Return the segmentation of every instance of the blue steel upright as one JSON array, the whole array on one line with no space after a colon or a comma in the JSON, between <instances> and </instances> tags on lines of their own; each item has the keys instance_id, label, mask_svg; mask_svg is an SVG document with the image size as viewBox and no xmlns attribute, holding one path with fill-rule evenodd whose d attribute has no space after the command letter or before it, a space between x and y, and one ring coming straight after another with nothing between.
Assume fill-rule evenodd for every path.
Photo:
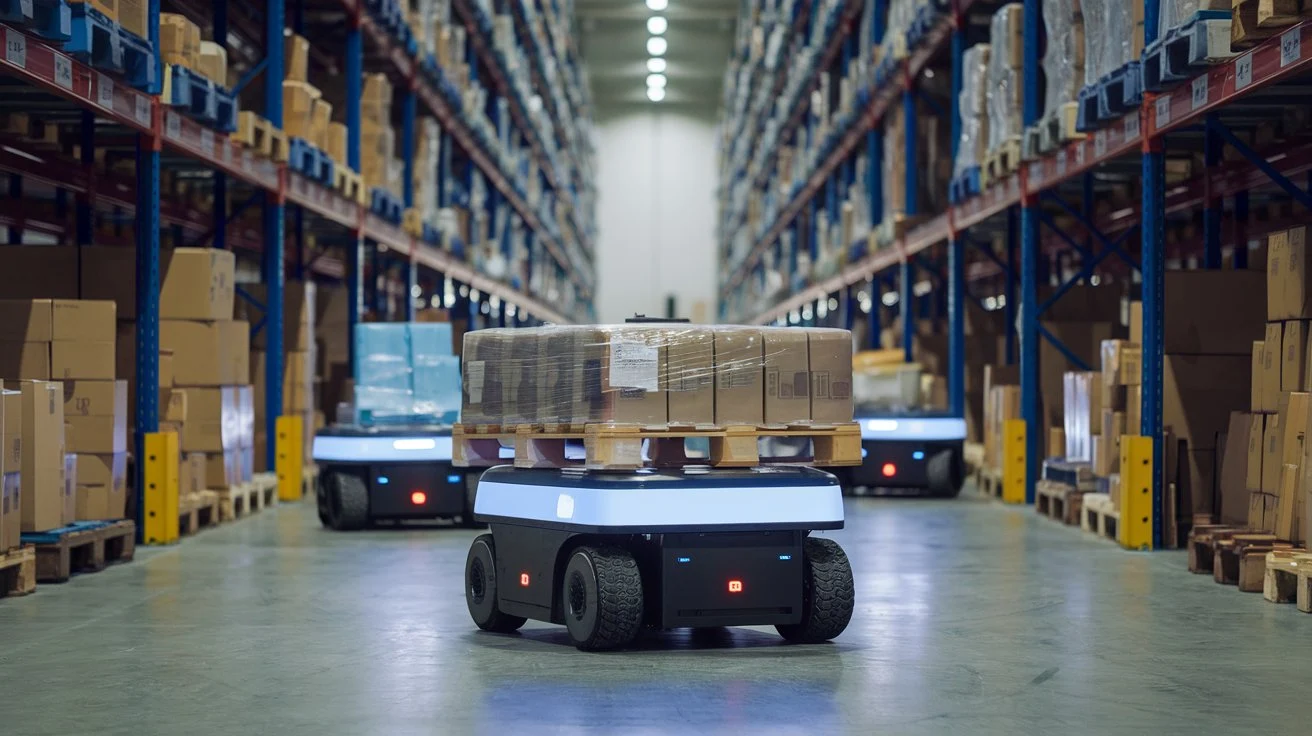
<instances>
[{"instance_id":1,"label":"blue steel upright","mask_svg":"<svg viewBox=\"0 0 1312 736\"><path fill-rule=\"evenodd\" d=\"M138 385L157 386L159 378L160 258L160 130L157 119L154 135L136 135L136 178L137 192L135 230L136 310L136 378ZM134 446L138 458L145 458L145 435L159 431L158 391L136 391ZM137 540L141 542L144 528L144 473L137 472L135 482L135 514L137 526ZM150 0L148 7L148 33L152 46L159 48L159 0ZM162 69L157 55L155 81L149 92L159 94Z\"/></svg>"},{"instance_id":2,"label":"blue steel upright","mask_svg":"<svg viewBox=\"0 0 1312 736\"><path fill-rule=\"evenodd\" d=\"M228 214L227 174L217 169L213 174L213 248L226 249L226 234ZM228 0L213 0L212 19L214 42L227 52L228 14Z\"/></svg>"},{"instance_id":3,"label":"blue steel upright","mask_svg":"<svg viewBox=\"0 0 1312 736\"><path fill-rule=\"evenodd\" d=\"M914 361L914 337L915 333L914 290L914 267L910 260L903 260L900 265L900 284L901 294L899 300L901 317L902 337L902 344L905 362L910 363Z\"/></svg>"},{"instance_id":4,"label":"blue steel upright","mask_svg":"<svg viewBox=\"0 0 1312 736\"><path fill-rule=\"evenodd\" d=\"M283 411L282 381L284 360L283 348L284 334L284 226L285 210L283 193L266 195L263 213L263 278L267 291L264 329L266 338L265 373L265 402L266 436L270 439L266 447L266 467L276 467L276 424ZM281 85L275 82L284 78L284 63L283 54L284 0L268 0L266 7L266 55L265 78L265 89L265 116L273 126L281 129L283 125L282 92Z\"/></svg>"},{"instance_id":5,"label":"blue steel upright","mask_svg":"<svg viewBox=\"0 0 1312 736\"><path fill-rule=\"evenodd\" d=\"M402 96L403 112L403 130L402 153L404 171L403 194L404 206L408 209L415 206L414 179L414 147L417 95L413 89L407 89ZM413 321L415 317L415 300L413 289L417 282L417 266L414 253L410 253L403 263L405 287L403 316L406 321Z\"/></svg>"},{"instance_id":6,"label":"blue steel upright","mask_svg":"<svg viewBox=\"0 0 1312 736\"><path fill-rule=\"evenodd\" d=\"M1037 299L1037 266L1039 258L1039 222L1040 206L1035 193L1023 191L1021 206L1021 302L1020 306L1021 326L1020 334L1021 352L1021 408L1026 427L1026 468L1025 491L1026 503L1034 503L1036 481L1039 475L1044 449L1044 429L1039 378L1039 305ZM1023 78L1023 128L1029 128L1038 122L1040 108L1039 70L1040 18L1040 0L1025 0L1023 11L1024 39Z\"/></svg>"},{"instance_id":7,"label":"blue steel upright","mask_svg":"<svg viewBox=\"0 0 1312 736\"><path fill-rule=\"evenodd\" d=\"M348 166L358 174L361 170L361 106L363 75L363 50L359 15L362 11L362 4L357 6L349 20L346 42L346 100L347 150ZM354 241L348 251L347 276L348 298L348 327L351 337L348 341L349 347L350 375L357 375L358 361L354 345L355 330L360 322L362 308L363 240L361 232L357 230L353 235Z\"/></svg>"},{"instance_id":8,"label":"blue steel upright","mask_svg":"<svg viewBox=\"0 0 1312 736\"><path fill-rule=\"evenodd\" d=\"M1153 509L1162 509L1163 490L1162 485L1163 453L1162 422L1162 391L1164 360L1163 331L1163 297L1165 194L1164 158L1161 138L1146 137L1142 157L1142 226L1141 238L1142 280L1142 395L1140 436L1151 437L1153 445ZM1158 5L1156 0L1143 0L1145 8L1145 44L1152 44L1158 36ZM1164 518L1158 513L1153 515L1153 549L1163 548Z\"/></svg>"}]
</instances>

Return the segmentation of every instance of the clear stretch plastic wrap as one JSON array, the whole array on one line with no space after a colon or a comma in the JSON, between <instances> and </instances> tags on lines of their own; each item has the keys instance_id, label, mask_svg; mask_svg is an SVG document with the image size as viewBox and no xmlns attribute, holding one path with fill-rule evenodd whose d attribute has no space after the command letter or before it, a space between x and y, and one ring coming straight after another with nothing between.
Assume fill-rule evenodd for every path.
<instances>
[{"instance_id":1,"label":"clear stretch plastic wrap","mask_svg":"<svg viewBox=\"0 0 1312 736\"><path fill-rule=\"evenodd\" d=\"M1232 11L1232 0L1159 0L1159 19L1158 38L1164 38L1168 31L1182 26L1200 11L1217 10Z\"/></svg>"},{"instance_id":2,"label":"clear stretch plastic wrap","mask_svg":"<svg viewBox=\"0 0 1312 736\"><path fill-rule=\"evenodd\" d=\"M959 101L961 120L960 139L953 171L954 177L981 163L981 155L987 142L988 120L986 104L988 69L991 48L989 44L977 44L964 51L962 59L963 78Z\"/></svg>"},{"instance_id":3,"label":"clear stretch plastic wrap","mask_svg":"<svg viewBox=\"0 0 1312 736\"><path fill-rule=\"evenodd\" d=\"M806 425L843 423L852 421L852 336L848 330L773 327L695 326L686 322L480 330L465 334L462 356L463 379L462 424L545 424L554 425L615 424L653 426Z\"/></svg>"},{"instance_id":4,"label":"clear stretch plastic wrap","mask_svg":"<svg viewBox=\"0 0 1312 736\"><path fill-rule=\"evenodd\" d=\"M1079 0L1043 0L1042 11L1047 40L1042 65L1045 78L1044 116L1055 114L1064 104L1076 101L1084 77L1084 44L1083 23L1077 11Z\"/></svg>"},{"instance_id":5,"label":"clear stretch plastic wrap","mask_svg":"<svg viewBox=\"0 0 1312 736\"><path fill-rule=\"evenodd\" d=\"M1002 6L991 19L991 51L988 62L987 104L988 112L988 150L994 150L1010 138L1018 137L1021 133L1021 94L1022 74L1020 62L1022 39L1020 31L1023 6L1017 3Z\"/></svg>"},{"instance_id":6,"label":"clear stretch plastic wrap","mask_svg":"<svg viewBox=\"0 0 1312 736\"><path fill-rule=\"evenodd\" d=\"M905 43L907 34L911 25L914 21L919 3L915 0L889 0L887 18L884 38L882 46L886 54L891 52L897 58L906 53Z\"/></svg>"},{"instance_id":7,"label":"clear stretch plastic wrap","mask_svg":"<svg viewBox=\"0 0 1312 736\"><path fill-rule=\"evenodd\" d=\"M1141 34L1142 30L1137 25L1142 19L1142 3L1134 3L1123 0L1082 0L1081 4L1085 26L1086 52L1084 81L1086 85L1093 85L1110 73L1124 66L1137 57L1138 46L1135 42L1135 34Z\"/></svg>"},{"instance_id":8,"label":"clear stretch plastic wrap","mask_svg":"<svg viewBox=\"0 0 1312 736\"><path fill-rule=\"evenodd\" d=\"M456 420L460 406L460 362L452 353L452 326L444 323L369 323L357 325L354 340L358 359L355 380L355 402L356 422L363 424L451 423Z\"/></svg>"}]
</instances>

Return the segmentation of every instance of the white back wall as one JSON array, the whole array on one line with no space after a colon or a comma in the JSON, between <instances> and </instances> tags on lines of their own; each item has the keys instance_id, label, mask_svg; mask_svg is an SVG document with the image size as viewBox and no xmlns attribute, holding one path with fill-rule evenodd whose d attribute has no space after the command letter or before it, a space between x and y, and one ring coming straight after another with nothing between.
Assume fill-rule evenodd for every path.
<instances>
[{"instance_id":1,"label":"white back wall","mask_svg":"<svg viewBox=\"0 0 1312 736\"><path fill-rule=\"evenodd\" d=\"M664 316L667 296L675 296L677 315L699 322L714 321L717 265L715 252L716 170L715 129L713 121L651 105L627 106L624 112L598 120L598 173L597 310L601 322L617 322L638 313Z\"/></svg>"}]
</instances>

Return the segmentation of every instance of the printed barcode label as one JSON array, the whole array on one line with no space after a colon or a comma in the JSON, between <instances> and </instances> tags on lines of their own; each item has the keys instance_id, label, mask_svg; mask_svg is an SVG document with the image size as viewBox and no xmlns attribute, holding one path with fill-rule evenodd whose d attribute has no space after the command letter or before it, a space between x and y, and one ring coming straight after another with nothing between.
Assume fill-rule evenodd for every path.
<instances>
[{"instance_id":1,"label":"printed barcode label","mask_svg":"<svg viewBox=\"0 0 1312 736\"><path fill-rule=\"evenodd\" d=\"M58 53L53 53L54 61L54 77L57 84L67 89L71 89L73 80L71 60L67 57Z\"/></svg>"},{"instance_id":2,"label":"printed barcode label","mask_svg":"<svg viewBox=\"0 0 1312 736\"><path fill-rule=\"evenodd\" d=\"M1127 115L1124 120L1124 137L1127 142L1131 141L1140 135L1140 121L1138 111L1136 110Z\"/></svg>"},{"instance_id":3,"label":"printed barcode label","mask_svg":"<svg viewBox=\"0 0 1312 736\"><path fill-rule=\"evenodd\" d=\"M464 380L468 388L469 400L471 404L482 404L485 379L485 361L468 361L465 366Z\"/></svg>"},{"instance_id":4,"label":"printed barcode label","mask_svg":"<svg viewBox=\"0 0 1312 736\"><path fill-rule=\"evenodd\" d=\"M1095 133L1094 142L1094 151L1096 157L1101 157L1105 155L1107 150L1107 136L1106 131L1100 129Z\"/></svg>"},{"instance_id":5,"label":"printed barcode label","mask_svg":"<svg viewBox=\"0 0 1312 736\"><path fill-rule=\"evenodd\" d=\"M1192 81L1191 86L1191 110L1196 110L1206 105L1208 100L1208 74L1204 73Z\"/></svg>"},{"instance_id":6,"label":"printed barcode label","mask_svg":"<svg viewBox=\"0 0 1312 736\"><path fill-rule=\"evenodd\" d=\"M166 116L166 136L178 140L181 136L180 116L170 111Z\"/></svg>"},{"instance_id":7,"label":"printed barcode label","mask_svg":"<svg viewBox=\"0 0 1312 736\"><path fill-rule=\"evenodd\" d=\"M16 66L25 68L26 64L26 38L22 33L13 29L5 29L5 35L6 39L5 48L5 58L7 62Z\"/></svg>"},{"instance_id":8,"label":"printed barcode label","mask_svg":"<svg viewBox=\"0 0 1312 736\"><path fill-rule=\"evenodd\" d=\"M150 103L148 98L142 95L137 95L135 101L135 108L134 115L137 123L143 126L149 127L151 123L150 116Z\"/></svg>"},{"instance_id":9,"label":"printed barcode label","mask_svg":"<svg viewBox=\"0 0 1312 736\"><path fill-rule=\"evenodd\" d=\"M208 156L213 156L214 152L214 144L215 144L213 131L206 129L202 129L200 133L200 146L202 153Z\"/></svg>"},{"instance_id":10,"label":"printed barcode label","mask_svg":"<svg viewBox=\"0 0 1312 736\"><path fill-rule=\"evenodd\" d=\"M640 341L613 338L610 345L611 355L608 380L612 387L634 388L646 391L658 391L659 367L659 349Z\"/></svg>"},{"instance_id":11,"label":"printed barcode label","mask_svg":"<svg viewBox=\"0 0 1312 736\"><path fill-rule=\"evenodd\" d=\"M1296 27L1282 34L1280 42L1281 50L1281 57L1280 66L1283 68L1299 60L1301 56L1301 27Z\"/></svg>"},{"instance_id":12,"label":"printed barcode label","mask_svg":"<svg viewBox=\"0 0 1312 736\"><path fill-rule=\"evenodd\" d=\"M1171 116L1171 98L1168 96L1163 96L1156 99L1155 106L1155 116L1156 126L1159 128L1169 124Z\"/></svg>"},{"instance_id":13,"label":"printed barcode label","mask_svg":"<svg viewBox=\"0 0 1312 736\"><path fill-rule=\"evenodd\" d=\"M1235 62L1235 86L1236 90L1241 90L1248 86L1252 81L1252 70L1253 54L1250 52L1239 57Z\"/></svg>"},{"instance_id":14,"label":"printed barcode label","mask_svg":"<svg viewBox=\"0 0 1312 736\"><path fill-rule=\"evenodd\" d=\"M113 109L114 91L113 79L102 73L97 73L96 84L97 82L97 104L107 109Z\"/></svg>"}]
</instances>

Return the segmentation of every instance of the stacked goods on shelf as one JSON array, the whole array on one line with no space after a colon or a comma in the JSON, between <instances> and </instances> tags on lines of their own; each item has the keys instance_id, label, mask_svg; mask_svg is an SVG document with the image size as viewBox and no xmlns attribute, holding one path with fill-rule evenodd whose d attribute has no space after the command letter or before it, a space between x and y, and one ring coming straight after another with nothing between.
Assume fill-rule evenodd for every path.
<instances>
[{"instance_id":1,"label":"stacked goods on shelf","mask_svg":"<svg viewBox=\"0 0 1312 736\"><path fill-rule=\"evenodd\" d=\"M1102 344L1100 369L1098 376L1101 383L1100 394L1102 400L1099 414L1096 418L1099 431L1091 440L1093 472L1096 477L1109 480L1106 486L1113 509L1120 509L1119 473L1121 439L1125 434L1138 435L1140 431L1142 360L1142 345L1128 340L1104 340Z\"/></svg>"},{"instance_id":2,"label":"stacked goods on shelf","mask_svg":"<svg viewBox=\"0 0 1312 736\"><path fill-rule=\"evenodd\" d=\"M224 99L231 102L225 91L229 88L227 51L225 46L203 37L200 27L180 14L160 13L160 51L164 67L162 98L169 104L179 106L190 111L204 121L216 125L224 130L232 130L238 116L235 105L226 111L227 103L219 103L215 90L223 91ZM201 85L209 90L197 92L187 73L195 74L205 83ZM212 96L202 100L195 98L203 93Z\"/></svg>"},{"instance_id":3,"label":"stacked goods on shelf","mask_svg":"<svg viewBox=\"0 0 1312 736\"><path fill-rule=\"evenodd\" d=\"M187 69L199 71L202 41L202 35L199 26L182 15L171 13L160 13L160 52L164 66L180 66Z\"/></svg>"},{"instance_id":4,"label":"stacked goods on shelf","mask_svg":"<svg viewBox=\"0 0 1312 736\"><path fill-rule=\"evenodd\" d=\"M1019 165L1022 128L1023 5L1013 2L1003 6L993 15L990 26L990 52L988 60L987 85L988 134L987 155L984 173L990 181L1011 172Z\"/></svg>"},{"instance_id":5,"label":"stacked goods on shelf","mask_svg":"<svg viewBox=\"0 0 1312 736\"><path fill-rule=\"evenodd\" d=\"M447 322L359 324L354 331L355 348L359 357L357 373L354 377L354 408L356 423L363 425L432 424L453 424L459 416L461 401L460 359L452 352L452 325Z\"/></svg>"},{"instance_id":6,"label":"stacked goods on shelf","mask_svg":"<svg viewBox=\"0 0 1312 736\"><path fill-rule=\"evenodd\" d=\"M906 363L902 349L884 349L858 352L854 357L852 393L855 406L864 411L881 412L902 412L947 409L946 382L943 376L930 375L920 363Z\"/></svg>"},{"instance_id":7,"label":"stacked goods on shelf","mask_svg":"<svg viewBox=\"0 0 1312 736\"><path fill-rule=\"evenodd\" d=\"M1079 91L1084 82L1085 46L1084 23L1079 11L1079 0L1043 0L1042 15L1046 32L1045 49L1041 64L1045 81L1043 115L1036 127L1026 132L1025 153L1027 157L1035 157L1041 152L1049 152L1062 143L1082 137L1076 132Z\"/></svg>"},{"instance_id":8,"label":"stacked goods on shelf","mask_svg":"<svg viewBox=\"0 0 1312 736\"><path fill-rule=\"evenodd\" d=\"M909 162L906 153L907 122L905 106L900 104L890 107L884 116L883 191L884 198L883 217L877 236L879 244L886 244L899 237L923 214L940 211L947 203L948 184L951 177L950 131L932 111L948 103L948 81L943 76L925 80L917 87L915 120L917 144L915 162ZM910 164L918 170L916 191L910 195L915 198L913 207L903 182L907 181L906 169Z\"/></svg>"},{"instance_id":9,"label":"stacked goods on shelf","mask_svg":"<svg viewBox=\"0 0 1312 736\"><path fill-rule=\"evenodd\" d=\"M316 424L315 411L318 405L315 378L317 361L315 340L317 291L314 283L288 282L284 285L283 304L284 325L283 344L282 415L301 417L304 438L311 437ZM259 330L252 336L250 366L251 397L251 463L255 473L273 469L267 466L266 362L267 358L267 330ZM245 284L235 303L235 318L250 325L263 321L268 288L262 284ZM307 463L311 460L307 451L302 460Z\"/></svg>"},{"instance_id":10,"label":"stacked goods on shelf","mask_svg":"<svg viewBox=\"0 0 1312 736\"><path fill-rule=\"evenodd\" d=\"M853 421L851 332L844 330L790 328L688 327L623 325L480 330L466 333L462 356L461 425L532 426L622 425L654 428L702 427L835 426Z\"/></svg>"},{"instance_id":11,"label":"stacked goods on shelf","mask_svg":"<svg viewBox=\"0 0 1312 736\"><path fill-rule=\"evenodd\" d=\"M170 252L162 268L160 307L160 347L173 353L173 386L169 391L169 420L178 427L180 448L183 453L205 453L206 488L225 490L249 479L254 432L250 375L250 323L233 319L235 296L234 272L235 262L232 252L201 248L180 248Z\"/></svg>"},{"instance_id":12,"label":"stacked goods on shelf","mask_svg":"<svg viewBox=\"0 0 1312 736\"><path fill-rule=\"evenodd\" d=\"M987 100L990 96L987 87L991 47L987 44L977 44L963 52L962 63L963 76L958 100L959 104L961 130L953 172L954 182L960 181L951 194L959 200L979 191L979 171L985 159L989 137L989 122Z\"/></svg>"},{"instance_id":13,"label":"stacked goods on shelf","mask_svg":"<svg viewBox=\"0 0 1312 736\"><path fill-rule=\"evenodd\" d=\"M1081 4L1086 42L1083 86L1080 91L1077 127L1081 132L1091 131L1100 124L1119 117L1131 110L1137 110L1140 96L1137 65L1143 51L1143 3L1127 2L1120 0L1082 0Z\"/></svg>"},{"instance_id":14,"label":"stacked goods on shelf","mask_svg":"<svg viewBox=\"0 0 1312 736\"><path fill-rule=\"evenodd\" d=\"M72 503L70 520L124 519L127 436L127 381L116 380L115 305L113 301L37 299L0 302L0 321L5 324L3 359L0 363L0 378L25 381L52 381L63 394L59 439L70 458L70 468L62 476L67 487L64 496ZM33 532L53 528L49 527L25 529ZM84 471L81 475L71 474L74 468Z\"/></svg>"},{"instance_id":15,"label":"stacked goods on shelf","mask_svg":"<svg viewBox=\"0 0 1312 736\"><path fill-rule=\"evenodd\" d=\"M440 223L440 213L438 197L438 177L440 158L440 149L442 130L436 119L429 117L423 117L417 126L417 139L414 150L413 179L416 226L411 226L416 235L422 235L424 227L437 231Z\"/></svg>"},{"instance_id":16,"label":"stacked goods on shelf","mask_svg":"<svg viewBox=\"0 0 1312 736\"><path fill-rule=\"evenodd\" d=\"M402 193L403 164L396 156L397 146L396 133L390 123L393 100L393 88L385 74L368 74L364 81L361 104L361 174L366 190L381 189L399 199Z\"/></svg>"},{"instance_id":17,"label":"stacked goods on shelf","mask_svg":"<svg viewBox=\"0 0 1312 736\"><path fill-rule=\"evenodd\" d=\"M923 3L919 0L890 0L888 4L888 11L884 37L879 52L879 57L882 62L889 60L899 60L905 57L908 52L906 44L908 32L916 16L917 8Z\"/></svg>"}]
</instances>

